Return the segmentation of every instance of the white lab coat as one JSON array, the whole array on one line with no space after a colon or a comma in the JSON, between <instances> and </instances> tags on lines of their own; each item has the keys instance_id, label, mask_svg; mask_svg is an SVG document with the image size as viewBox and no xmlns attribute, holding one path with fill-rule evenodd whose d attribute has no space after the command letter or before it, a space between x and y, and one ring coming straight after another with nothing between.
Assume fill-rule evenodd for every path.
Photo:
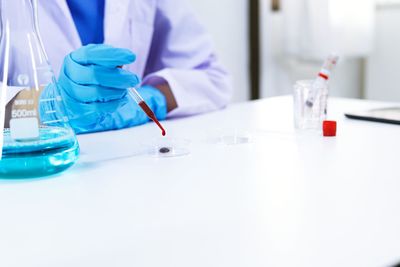
<instances>
[{"instance_id":1,"label":"white lab coat","mask_svg":"<svg viewBox=\"0 0 400 267\"><path fill-rule=\"evenodd\" d=\"M118 47L127 48L133 51L137 56L137 61L126 68L142 77L146 84L156 84L163 80L167 81L171 87L179 107L167 116L172 117L191 115L214 110L225 106L229 101L231 93L230 79L215 57L212 43L210 38L198 23L193 15L180 0L107 0L105 10L105 43ZM65 56L82 45L69 9L65 0L39 0L39 22L42 38L49 58L54 70L58 74ZM155 51L153 47L162 48ZM163 25L162 29L157 25Z\"/></svg>"}]
</instances>

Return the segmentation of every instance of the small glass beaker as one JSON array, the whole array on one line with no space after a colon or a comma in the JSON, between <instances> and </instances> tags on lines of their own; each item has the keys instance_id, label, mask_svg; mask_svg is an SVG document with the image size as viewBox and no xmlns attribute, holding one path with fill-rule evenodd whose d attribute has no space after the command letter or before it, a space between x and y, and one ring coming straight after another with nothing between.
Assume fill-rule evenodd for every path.
<instances>
[{"instance_id":1,"label":"small glass beaker","mask_svg":"<svg viewBox=\"0 0 400 267\"><path fill-rule=\"evenodd\" d=\"M322 129L322 122L326 119L327 115L328 83L321 87L321 84L317 84L317 88L314 80L301 80L296 82L294 86L294 93L293 97L294 103L293 107L294 111L294 124L296 130L316 130L318 131Z\"/></svg>"}]
</instances>

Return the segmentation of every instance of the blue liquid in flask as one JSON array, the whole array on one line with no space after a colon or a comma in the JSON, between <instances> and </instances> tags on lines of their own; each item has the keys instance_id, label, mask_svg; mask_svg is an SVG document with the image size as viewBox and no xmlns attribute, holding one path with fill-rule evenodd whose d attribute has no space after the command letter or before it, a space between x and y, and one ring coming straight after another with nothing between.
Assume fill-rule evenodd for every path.
<instances>
[{"instance_id":1,"label":"blue liquid in flask","mask_svg":"<svg viewBox=\"0 0 400 267\"><path fill-rule=\"evenodd\" d=\"M40 136L37 140L21 141L12 140L9 130L4 130L4 136L3 155L0 161L0 178L12 179L15 178L33 178L51 175L65 170L71 166L77 161L79 153L79 145L74 135L71 130L60 127L42 127L40 130Z\"/></svg>"}]
</instances>

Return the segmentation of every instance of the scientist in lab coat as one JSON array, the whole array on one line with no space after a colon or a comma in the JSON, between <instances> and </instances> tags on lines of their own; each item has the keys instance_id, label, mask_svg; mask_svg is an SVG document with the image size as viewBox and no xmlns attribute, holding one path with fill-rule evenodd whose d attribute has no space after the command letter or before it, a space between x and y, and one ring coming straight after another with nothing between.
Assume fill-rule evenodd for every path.
<instances>
[{"instance_id":1,"label":"scientist in lab coat","mask_svg":"<svg viewBox=\"0 0 400 267\"><path fill-rule=\"evenodd\" d=\"M43 42L58 79L60 89L72 127L79 133L102 131L134 126L147 122L148 118L127 94L128 87L138 86L142 82L138 91L153 110L160 121L168 117L188 116L222 108L228 104L231 93L231 85L227 74L216 58L210 38L194 17L180 0L53 0L39 0L39 21Z\"/></svg>"}]
</instances>

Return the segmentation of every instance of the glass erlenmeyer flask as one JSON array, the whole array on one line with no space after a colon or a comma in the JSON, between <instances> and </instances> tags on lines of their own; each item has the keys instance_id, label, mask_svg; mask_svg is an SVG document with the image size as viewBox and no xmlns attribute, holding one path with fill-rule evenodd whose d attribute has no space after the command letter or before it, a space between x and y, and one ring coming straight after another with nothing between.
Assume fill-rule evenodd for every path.
<instances>
[{"instance_id":1,"label":"glass erlenmeyer flask","mask_svg":"<svg viewBox=\"0 0 400 267\"><path fill-rule=\"evenodd\" d=\"M37 12L37 0L0 0L1 26L0 53L0 129L3 134L0 143L2 150L0 164L0 177L28 177L48 175L62 171L74 164L79 154L79 146L75 135L68 122L61 97L58 89L56 80L39 34Z\"/></svg>"}]
</instances>

